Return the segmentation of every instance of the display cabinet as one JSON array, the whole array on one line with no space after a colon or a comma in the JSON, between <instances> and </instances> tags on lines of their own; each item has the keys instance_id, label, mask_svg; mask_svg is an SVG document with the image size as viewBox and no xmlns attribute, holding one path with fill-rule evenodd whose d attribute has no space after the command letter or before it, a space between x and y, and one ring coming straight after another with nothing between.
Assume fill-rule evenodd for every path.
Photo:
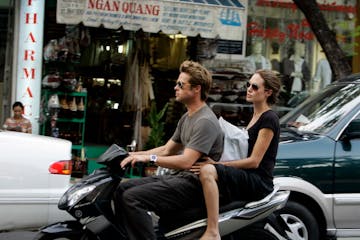
<instances>
[{"instance_id":1,"label":"display cabinet","mask_svg":"<svg viewBox=\"0 0 360 240\"><path fill-rule=\"evenodd\" d=\"M60 91L56 89L42 89L42 113L40 130L42 135L50 136L58 138L66 139L72 142L72 157L73 163L71 175L73 179L81 178L86 174L87 162L85 154L84 141L86 117L87 95L87 91Z\"/></svg>"},{"instance_id":2,"label":"display cabinet","mask_svg":"<svg viewBox=\"0 0 360 240\"><path fill-rule=\"evenodd\" d=\"M43 135L55 137L70 140L72 143L72 149L80 151L84 146L85 127L86 119L87 92L82 91L78 92L74 91L70 92L53 90L51 89L43 89L42 94L43 118L41 126L41 134Z\"/></svg>"}]
</instances>

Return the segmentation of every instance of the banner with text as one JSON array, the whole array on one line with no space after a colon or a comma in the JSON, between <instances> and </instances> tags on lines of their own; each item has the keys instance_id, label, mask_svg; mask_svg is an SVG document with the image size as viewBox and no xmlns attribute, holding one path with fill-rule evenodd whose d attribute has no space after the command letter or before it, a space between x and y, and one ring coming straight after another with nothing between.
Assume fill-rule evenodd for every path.
<instances>
[{"instance_id":1,"label":"banner with text","mask_svg":"<svg viewBox=\"0 0 360 240\"><path fill-rule=\"evenodd\" d=\"M57 0L57 22L63 24L77 24L82 22L85 26L94 27L100 27L102 24L105 28L112 29L118 29L121 27L126 30L136 31L141 29L145 32L155 33L161 31L167 34L174 34L181 33L187 36L195 36L199 34L204 38L217 38L229 40L244 40L246 28L247 12L246 14L247 0L238 1L241 7L195 3L189 1L185 2L173 0L172 1L160 0L130 0L126 1L112 0Z\"/></svg>"}]
</instances>

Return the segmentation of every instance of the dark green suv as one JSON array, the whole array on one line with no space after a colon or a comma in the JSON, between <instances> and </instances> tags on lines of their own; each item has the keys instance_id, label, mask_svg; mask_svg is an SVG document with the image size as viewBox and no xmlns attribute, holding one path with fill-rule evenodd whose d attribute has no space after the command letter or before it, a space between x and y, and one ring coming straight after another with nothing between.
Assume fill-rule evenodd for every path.
<instances>
[{"instance_id":1,"label":"dark green suv","mask_svg":"<svg viewBox=\"0 0 360 240\"><path fill-rule=\"evenodd\" d=\"M280 122L282 127L281 136L275 172L275 183L279 185L281 189L286 189L292 191L287 206L281 210L281 215L286 221L291 231L289 235L292 240L307 240L334 239L338 237L360 237L360 74L355 74L335 82L328 86L320 92L315 94L300 105L281 118Z\"/></svg>"}]
</instances>

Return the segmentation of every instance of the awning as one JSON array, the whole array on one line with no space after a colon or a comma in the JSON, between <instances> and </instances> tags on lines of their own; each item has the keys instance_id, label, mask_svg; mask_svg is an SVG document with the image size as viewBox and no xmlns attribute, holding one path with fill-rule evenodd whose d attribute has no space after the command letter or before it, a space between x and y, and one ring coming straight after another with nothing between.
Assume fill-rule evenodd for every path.
<instances>
[{"instance_id":1,"label":"awning","mask_svg":"<svg viewBox=\"0 0 360 240\"><path fill-rule=\"evenodd\" d=\"M155 33L161 31L167 34L174 34L181 33L187 36L195 36L199 35L205 38L216 38L241 41L245 35L247 15L247 0L129 0L125 1L117 0L57 0L57 22L63 24L78 24L82 22L85 26L94 27L100 27L102 24L105 28L112 29L118 29L121 27L126 30L136 31L141 29L145 32Z\"/></svg>"}]
</instances>

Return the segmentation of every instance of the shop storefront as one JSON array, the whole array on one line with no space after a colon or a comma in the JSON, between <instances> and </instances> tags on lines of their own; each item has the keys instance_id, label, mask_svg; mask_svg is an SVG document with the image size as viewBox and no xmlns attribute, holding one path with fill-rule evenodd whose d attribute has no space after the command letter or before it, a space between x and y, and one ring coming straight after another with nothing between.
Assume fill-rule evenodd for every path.
<instances>
[{"instance_id":1,"label":"shop storefront","mask_svg":"<svg viewBox=\"0 0 360 240\"><path fill-rule=\"evenodd\" d=\"M218 89L228 89L220 94L215 93L209 97L214 110L232 122L239 125L246 125L252 113L244 99L244 89L242 80L257 69L271 69L280 73L283 85L278 104L274 108L281 116L303 101L309 94L315 94L334 80L329 62L303 14L297 7L292 0L280 0L276 1L264 0L248 1L248 11L247 32L244 63L225 62L221 63L227 65L226 71L216 68L217 72L221 72L220 76L215 75L215 84L218 84ZM335 1L317 0L318 4L338 42L348 58L349 63L353 65L353 71L359 71L357 40L360 32L357 21L358 7L356 0L348 1ZM216 81L220 77L223 81Z\"/></svg>"},{"instance_id":2,"label":"shop storefront","mask_svg":"<svg viewBox=\"0 0 360 240\"><path fill-rule=\"evenodd\" d=\"M321 74L321 71L331 72L331 69L322 50L302 12L296 6L292 0L281 0L277 1L263 0L249 1L247 37L247 55L251 55L251 44L259 40L263 43L264 55L270 62L272 69L276 70L283 74L287 77L293 73L287 66L288 61L294 54L296 43L301 43L303 50L303 63L302 80L306 84L305 89L311 93L315 92L322 88L333 80L330 75ZM357 58L358 53L356 48L357 42L356 38L360 33L358 26L358 20L359 2L355 0L339 0L335 1L323 0L317 0L319 7L328 23L330 29L334 32L338 43L345 53L349 62L353 67L354 72L359 71L359 66Z\"/></svg>"},{"instance_id":3,"label":"shop storefront","mask_svg":"<svg viewBox=\"0 0 360 240\"><path fill-rule=\"evenodd\" d=\"M209 1L208 2L173 0L133 0L129 1L99 0L52 0L48 1L16 1L15 19L19 19L14 36L16 48L13 67L12 100L21 100L26 104L25 115L32 120L35 133L68 139L73 142L75 155L81 156L81 149L87 148L87 153L93 152L97 155L113 142L126 147L135 138L140 149L145 145L148 132L147 114L154 100L159 110L167 103L171 103L165 118L166 128L170 133L184 109L173 102L173 87L178 74L178 67L184 59L198 60L214 72L214 83L209 102L216 113L239 125L245 125L251 115L251 109L244 99L246 81L257 68L270 68L282 74L284 83L288 85L282 96L281 104L275 107L281 115L292 108L287 102L292 95L303 93L316 93L324 80L316 73L320 66L326 67L326 60L316 39L303 15L290 0L265 0ZM339 0L335 1L319 0L319 4L332 30L336 32L339 43L351 60L356 57L356 23L357 9L356 0ZM297 58L302 65L291 66ZM98 147L99 151L94 150L93 146Z\"/></svg>"},{"instance_id":4,"label":"shop storefront","mask_svg":"<svg viewBox=\"0 0 360 240\"><path fill-rule=\"evenodd\" d=\"M232 5L213 5L174 1L128 1L117 5L118 1L58 1L26 1L16 2L16 14L20 20L15 34L17 49L14 64L14 99L25 102L25 115L32 120L34 133L72 140L75 158L81 157L84 148L88 157L94 146L99 149L95 155L104 150L104 146L114 143L125 146L136 138L139 150L145 144L147 124L146 116L149 110L151 102L155 101L159 110L174 97L173 89L178 73L178 67L183 60L190 58L196 60L209 58L208 51L199 51L197 47L200 42L208 49L214 50L210 40L221 39L226 53L227 46L238 46L237 55L244 55L244 46L246 34L246 4L236 0ZM172 106L174 115L167 118L167 124L175 124L182 111L177 111L177 106ZM89 5L80 5L85 2Z\"/></svg>"}]
</instances>

